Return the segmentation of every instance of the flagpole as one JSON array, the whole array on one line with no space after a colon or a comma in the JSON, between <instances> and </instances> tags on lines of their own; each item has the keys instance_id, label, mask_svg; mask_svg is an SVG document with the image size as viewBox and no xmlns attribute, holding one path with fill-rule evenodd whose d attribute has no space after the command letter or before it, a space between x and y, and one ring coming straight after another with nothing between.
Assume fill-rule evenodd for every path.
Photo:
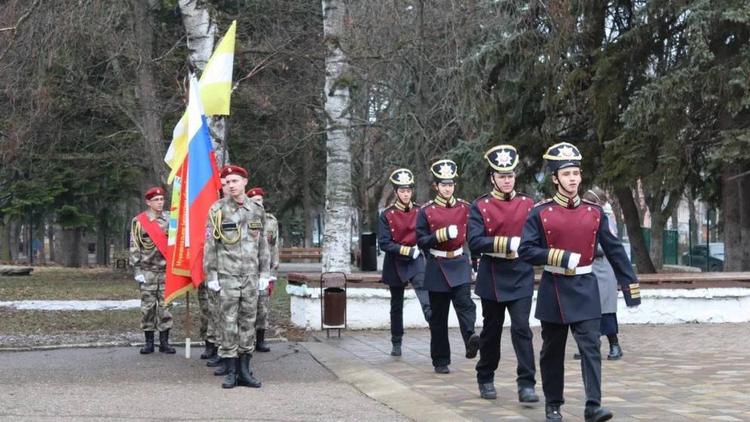
<instances>
[{"instance_id":1,"label":"flagpole","mask_svg":"<svg viewBox=\"0 0 750 422\"><path fill-rule=\"evenodd\" d=\"M186 293L186 329L185 352L185 358L190 360L191 354L190 356L191 348L191 328L190 305L190 293L188 290Z\"/></svg>"}]
</instances>

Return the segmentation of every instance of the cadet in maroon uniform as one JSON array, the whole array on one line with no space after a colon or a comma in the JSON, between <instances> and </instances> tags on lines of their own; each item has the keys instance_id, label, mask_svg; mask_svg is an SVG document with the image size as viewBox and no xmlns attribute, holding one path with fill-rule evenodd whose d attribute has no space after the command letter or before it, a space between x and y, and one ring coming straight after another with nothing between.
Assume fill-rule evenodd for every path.
<instances>
[{"instance_id":1,"label":"cadet in maroon uniform","mask_svg":"<svg viewBox=\"0 0 750 422\"><path fill-rule=\"evenodd\" d=\"M574 145L564 142L551 146L544 155L556 186L556 192L553 198L539 203L531 212L525 224L519 254L521 258L534 265L545 265L538 292L535 318L541 320L543 341L540 357L540 367L546 404L545 409L547 421L562 421L560 407L563 403L565 347L569 328L572 333L582 356L581 365L586 398L584 415L586 422L598 422L612 419L612 412L601 406L601 359L599 334L601 313L598 284L592 268L597 242L601 246L614 271L628 306L640 305L639 284L623 246L608 228L608 219L598 205L579 199L578 190L581 180L581 155Z\"/></svg>"},{"instance_id":2,"label":"cadet in maroon uniform","mask_svg":"<svg viewBox=\"0 0 750 422\"><path fill-rule=\"evenodd\" d=\"M494 374L500 359L500 344L506 308L511 318L511 338L517 359L517 380L519 402L538 402L539 398L534 391L535 382L535 366L531 331L529 321L533 293L534 277L533 266L518 258L517 252L526 218L533 207L533 202L530 197L515 192L515 170L519 162L519 157L515 148L509 144L490 148L484 156L489 166L489 179L492 186L491 192L478 198L472 205L468 228L469 245L473 255L481 255L476 281L475 293L482 299L483 328L480 337L480 359L476 366L480 397L494 400L497 396L494 384Z\"/></svg>"},{"instance_id":3,"label":"cadet in maroon uniform","mask_svg":"<svg viewBox=\"0 0 750 422\"><path fill-rule=\"evenodd\" d=\"M468 256L464 254L463 246L466 241L467 224L470 204L454 197L455 181L457 175L457 166L452 160L440 160L432 164L431 169L434 180L432 185L437 193L435 199L422 206L417 217L417 241L420 248L426 252L425 287L429 292L430 304L432 311L430 322L431 344L431 355L435 372L443 374L449 373L450 355L450 345L448 335L448 319L451 300L458 318L460 329L466 348L466 358L475 358L479 347L479 336L475 333L476 307L471 298L471 265Z\"/></svg>"},{"instance_id":4,"label":"cadet in maroon uniform","mask_svg":"<svg viewBox=\"0 0 750 422\"><path fill-rule=\"evenodd\" d=\"M396 199L392 205L383 210L379 219L378 243L380 248L385 254L381 281L389 286L391 297L390 310L392 350L390 355L401 356L401 349L403 333L403 306L404 290L406 283L411 282L422 309L425 318L429 323L430 315L429 294L424 288L424 259L416 245L416 221L418 206L411 201L414 184L414 178L411 170L400 168L391 173L389 180L393 186Z\"/></svg>"}]
</instances>

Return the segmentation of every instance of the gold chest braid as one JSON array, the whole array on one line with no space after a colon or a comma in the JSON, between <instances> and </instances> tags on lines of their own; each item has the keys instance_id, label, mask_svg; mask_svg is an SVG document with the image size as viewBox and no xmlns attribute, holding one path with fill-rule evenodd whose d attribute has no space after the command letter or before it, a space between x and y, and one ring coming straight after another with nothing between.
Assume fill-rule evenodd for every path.
<instances>
[{"instance_id":1,"label":"gold chest braid","mask_svg":"<svg viewBox=\"0 0 750 422\"><path fill-rule=\"evenodd\" d=\"M135 245L144 250L150 251L155 248L155 244L148 234L144 231L141 224L137 220L133 220L131 230L133 234Z\"/></svg>"},{"instance_id":2,"label":"gold chest braid","mask_svg":"<svg viewBox=\"0 0 750 422\"><path fill-rule=\"evenodd\" d=\"M212 235L215 240L219 240L223 243L229 245L237 243L241 239L242 233L242 224L237 224L235 225L237 232L236 236L233 239L227 236L222 229L222 210L218 209L214 215L209 214L209 218L210 218L213 229L212 230Z\"/></svg>"}]
</instances>

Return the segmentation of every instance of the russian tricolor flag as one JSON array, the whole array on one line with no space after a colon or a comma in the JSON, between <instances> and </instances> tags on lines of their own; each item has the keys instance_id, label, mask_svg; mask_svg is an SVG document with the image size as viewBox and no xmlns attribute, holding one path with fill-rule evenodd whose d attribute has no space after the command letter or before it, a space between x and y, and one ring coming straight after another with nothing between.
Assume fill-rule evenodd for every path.
<instances>
[{"instance_id":1,"label":"russian tricolor flag","mask_svg":"<svg viewBox=\"0 0 750 422\"><path fill-rule=\"evenodd\" d=\"M218 193L220 188L219 174L209 130L202 106L197 78L191 74L189 92L189 100L187 109L188 153L181 165L174 183L171 211L168 264L165 287L165 299L167 303L187 290L191 285L197 287L203 282L203 248L206 236L205 229L208 212L212 204L219 199Z\"/></svg>"}]
</instances>

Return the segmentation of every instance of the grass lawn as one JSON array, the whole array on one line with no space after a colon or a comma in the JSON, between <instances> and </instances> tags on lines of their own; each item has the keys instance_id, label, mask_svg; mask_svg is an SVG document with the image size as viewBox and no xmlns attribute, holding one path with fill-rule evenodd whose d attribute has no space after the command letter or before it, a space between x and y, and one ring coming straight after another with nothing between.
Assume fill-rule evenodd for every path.
<instances>
[{"instance_id":1,"label":"grass lawn","mask_svg":"<svg viewBox=\"0 0 750 422\"><path fill-rule=\"evenodd\" d=\"M0 307L0 346L11 347L95 342L100 341L143 341L140 329L140 310L76 311L42 311L22 310ZM0 300L122 300L139 298L137 283L124 273L115 273L108 269L74 269L47 267L36 268L31 276L0 277ZM289 298L285 289L287 280L281 279L276 282L274 293L271 299L271 324L275 327L271 334L285 336L290 324ZM171 337L179 342L186 337L186 314L185 297L176 299L173 309L174 324ZM190 293L191 338L199 341L200 311L197 299L197 290Z\"/></svg>"},{"instance_id":2,"label":"grass lawn","mask_svg":"<svg viewBox=\"0 0 750 422\"><path fill-rule=\"evenodd\" d=\"M36 267L30 276L0 276L0 301L19 300L118 300L135 299L139 297L137 282L133 280L130 274L122 272L114 272L109 268L80 269L56 267Z\"/></svg>"}]
</instances>

